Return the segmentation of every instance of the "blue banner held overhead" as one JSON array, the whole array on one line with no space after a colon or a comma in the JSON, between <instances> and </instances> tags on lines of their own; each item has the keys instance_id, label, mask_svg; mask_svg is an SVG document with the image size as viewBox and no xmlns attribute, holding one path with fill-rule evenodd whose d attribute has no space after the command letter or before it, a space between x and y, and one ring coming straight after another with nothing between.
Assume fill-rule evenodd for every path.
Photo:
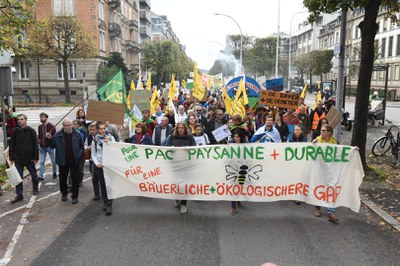
<instances>
[{"instance_id":1,"label":"blue banner held overhead","mask_svg":"<svg viewBox=\"0 0 400 266\"><path fill-rule=\"evenodd\" d=\"M283 78L275 78L277 79L266 80L266 88L267 90L276 91L283 91Z\"/></svg>"}]
</instances>

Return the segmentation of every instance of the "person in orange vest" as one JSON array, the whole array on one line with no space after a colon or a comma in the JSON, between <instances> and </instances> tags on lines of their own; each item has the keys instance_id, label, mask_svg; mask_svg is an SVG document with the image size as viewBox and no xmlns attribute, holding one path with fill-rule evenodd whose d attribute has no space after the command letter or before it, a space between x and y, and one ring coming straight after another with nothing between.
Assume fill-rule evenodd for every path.
<instances>
[{"instance_id":1,"label":"person in orange vest","mask_svg":"<svg viewBox=\"0 0 400 266\"><path fill-rule=\"evenodd\" d=\"M322 101L318 101L317 106L310 114L311 124L311 128L313 131L317 129L318 124L319 120L326 116L326 111L323 105Z\"/></svg>"},{"instance_id":2,"label":"person in orange vest","mask_svg":"<svg viewBox=\"0 0 400 266\"><path fill-rule=\"evenodd\" d=\"M296 109L295 113L297 116L300 112L300 107L304 106L305 108L305 109L306 114L309 114L309 106L306 104L304 102L305 99L302 97L300 97L299 100L298 104L298 108Z\"/></svg>"}]
</instances>

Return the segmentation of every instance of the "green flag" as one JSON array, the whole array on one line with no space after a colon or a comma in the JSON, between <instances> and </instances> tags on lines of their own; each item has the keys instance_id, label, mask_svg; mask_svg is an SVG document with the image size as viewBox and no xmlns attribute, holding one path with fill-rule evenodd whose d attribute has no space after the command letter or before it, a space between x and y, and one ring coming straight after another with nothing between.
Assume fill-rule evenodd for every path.
<instances>
[{"instance_id":1,"label":"green flag","mask_svg":"<svg viewBox=\"0 0 400 266\"><path fill-rule=\"evenodd\" d=\"M117 103L125 103L126 105L126 94L125 81L121 69L117 74L101 87L96 91L99 95L101 101L105 101Z\"/></svg>"}]
</instances>

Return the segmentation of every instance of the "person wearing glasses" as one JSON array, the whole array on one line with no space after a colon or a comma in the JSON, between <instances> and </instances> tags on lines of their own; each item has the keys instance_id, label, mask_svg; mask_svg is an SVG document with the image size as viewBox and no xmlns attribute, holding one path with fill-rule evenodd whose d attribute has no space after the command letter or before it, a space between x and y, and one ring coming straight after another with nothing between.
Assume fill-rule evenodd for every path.
<instances>
[{"instance_id":1,"label":"person wearing glasses","mask_svg":"<svg viewBox=\"0 0 400 266\"><path fill-rule=\"evenodd\" d=\"M212 145L221 144L225 142L223 141L222 140L219 144L216 140L213 134L212 133L214 130L225 125L228 121L222 109L217 109L215 113L215 117L209 120L207 124L206 131L207 134Z\"/></svg>"},{"instance_id":2,"label":"person wearing glasses","mask_svg":"<svg viewBox=\"0 0 400 266\"><path fill-rule=\"evenodd\" d=\"M19 173L22 179L23 175L24 166L27 168L32 178L33 190L32 194L35 195L39 194L38 187L38 178L35 165L39 159L38 142L38 137L36 132L34 129L27 125L27 115L21 114L17 116L18 129L17 127L11 136L10 144L9 149L9 156L12 163L15 163L15 166ZM23 200L23 182L22 182L16 186L16 197L10 201L12 204Z\"/></svg>"},{"instance_id":3,"label":"person wearing glasses","mask_svg":"<svg viewBox=\"0 0 400 266\"><path fill-rule=\"evenodd\" d=\"M321 134L320 130L323 125L329 125L329 122L327 118L323 118L319 120L317 127L312 133L312 137L311 140L313 140L317 138L317 137L321 135Z\"/></svg>"},{"instance_id":4,"label":"person wearing glasses","mask_svg":"<svg viewBox=\"0 0 400 266\"><path fill-rule=\"evenodd\" d=\"M322 134L312 141L312 143L323 143L334 144L338 144L338 142L334 136L333 138L333 130L332 126L328 125L323 125L322 124L320 132ZM328 208L328 220L331 222L338 222L339 219L336 217L334 208ZM316 217L321 217L322 215L320 206L315 206L315 213L314 213Z\"/></svg>"}]
</instances>

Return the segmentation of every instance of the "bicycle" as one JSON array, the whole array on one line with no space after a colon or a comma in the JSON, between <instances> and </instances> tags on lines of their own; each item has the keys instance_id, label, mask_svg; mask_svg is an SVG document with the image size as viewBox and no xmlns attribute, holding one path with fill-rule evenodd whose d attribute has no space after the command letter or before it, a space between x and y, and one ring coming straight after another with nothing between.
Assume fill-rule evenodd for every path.
<instances>
[{"instance_id":1,"label":"bicycle","mask_svg":"<svg viewBox=\"0 0 400 266\"><path fill-rule=\"evenodd\" d=\"M384 155L390 150L397 164L399 164L400 163L399 158L400 136L400 129L397 125L393 125L391 121L387 120L387 122L391 125L385 135L381 137L375 141L372 147L372 154L375 156L382 156ZM395 138L395 135L397 135L397 138Z\"/></svg>"}]
</instances>

